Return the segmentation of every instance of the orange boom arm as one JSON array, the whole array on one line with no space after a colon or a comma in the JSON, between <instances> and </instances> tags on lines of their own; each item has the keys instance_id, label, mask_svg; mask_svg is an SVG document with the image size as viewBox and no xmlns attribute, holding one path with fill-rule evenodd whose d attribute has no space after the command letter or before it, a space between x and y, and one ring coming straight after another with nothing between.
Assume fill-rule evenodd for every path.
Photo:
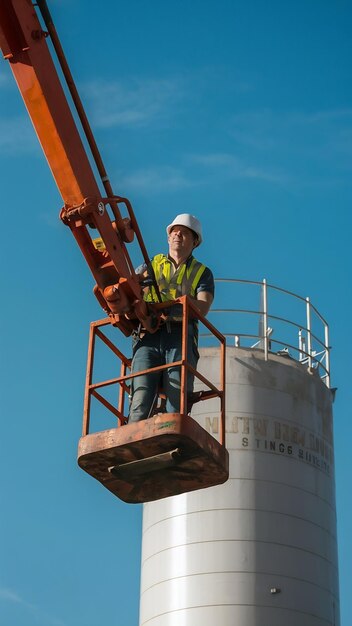
<instances>
[{"instance_id":1,"label":"orange boom arm","mask_svg":"<svg viewBox=\"0 0 352 626\"><path fill-rule=\"evenodd\" d=\"M130 203L127 199L114 196L65 59L45 1L40 0L35 4L41 9L41 19L49 30L44 30L32 0L0 0L0 46L4 57L9 63L64 203L60 216L63 222L69 226L88 264L96 282L94 292L103 308L111 318L111 322L127 335L131 333L138 320L151 331L155 325L155 318L149 314L142 296L141 286L135 274L126 246L136 234L144 259L148 258ZM101 176L107 197L102 197L94 174L46 41L50 34L76 105ZM97 250L90 234L90 228L97 229L106 250ZM128 211L128 217L122 218L119 207L122 203Z\"/></svg>"}]
</instances>

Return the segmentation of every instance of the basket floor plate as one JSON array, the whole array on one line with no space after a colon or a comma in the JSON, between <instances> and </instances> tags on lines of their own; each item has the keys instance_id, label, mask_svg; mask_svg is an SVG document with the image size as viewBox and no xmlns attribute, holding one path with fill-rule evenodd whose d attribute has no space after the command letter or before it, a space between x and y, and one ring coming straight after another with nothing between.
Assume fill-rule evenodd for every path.
<instances>
[{"instance_id":1,"label":"basket floor plate","mask_svg":"<svg viewBox=\"0 0 352 626\"><path fill-rule=\"evenodd\" d=\"M137 423L133 423L117 428L90 434L80 439L78 451L78 465L96 479L119 498L130 503L141 503L212 486L225 482L228 477L228 451L194 420L187 415L173 414L161 414ZM177 448L181 450L181 458L175 465L134 475L121 477L111 473L108 468L170 452Z\"/></svg>"}]
</instances>

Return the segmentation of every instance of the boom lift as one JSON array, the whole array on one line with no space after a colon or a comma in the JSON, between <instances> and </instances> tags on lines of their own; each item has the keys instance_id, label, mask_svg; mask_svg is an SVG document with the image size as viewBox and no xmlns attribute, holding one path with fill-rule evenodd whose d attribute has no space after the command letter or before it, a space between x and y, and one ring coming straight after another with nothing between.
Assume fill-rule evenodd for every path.
<instances>
[{"instance_id":1,"label":"boom lift","mask_svg":"<svg viewBox=\"0 0 352 626\"><path fill-rule=\"evenodd\" d=\"M91 325L91 333L85 399L83 433L79 445L78 464L119 497L128 502L142 502L222 483L228 478L228 454L225 447L224 410L224 338L199 313L187 297L179 299L183 309L183 329L187 328L188 315L198 317L219 340L222 347L221 385L219 389L198 373L191 370L209 389L197 394L196 400L220 397L222 434L219 443L188 415L187 376L187 332L183 333L183 358L178 364L181 368L181 414L157 414L140 423L127 425L124 413L124 397L133 374L128 373L130 363L110 341L103 339L122 361L121 377L95 385L91 382L95 336L104 337L100 328L109 323L128 336L140 324L149 332L157 331L164 304L148 305L143 298L143 285L135 273L127 247L136 236L143 259L148 264L149 258L129 199L114 194L76 88L45 0L0 0L0 46L4 57L9 63L64 203L59 217L71 230L96 281L94 293L109 318ZM117 428L89 434L90 399L93 394L117 417ZM84 131L101 180L97 181L48 46L46 38L50 39ZM99 395L98 388L116 382L120 389L118 406L114 407ZM96 246L97 232L103 246ZM122 208L128 215L122 218Z\"/></svg>"}]
</instances>

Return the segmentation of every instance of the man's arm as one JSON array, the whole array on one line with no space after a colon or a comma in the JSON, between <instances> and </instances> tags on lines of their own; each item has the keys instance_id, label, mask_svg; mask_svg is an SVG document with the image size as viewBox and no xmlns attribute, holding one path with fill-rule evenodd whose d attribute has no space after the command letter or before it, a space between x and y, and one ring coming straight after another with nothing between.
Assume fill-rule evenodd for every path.
<instances>
[{"instance_id":1,"label":"man's arm","mask_svg":"<svg viewBox=\"0 0 352 626\"><path fill-rule=\"evenodd\" d=\"M197 287L197 292L194 299L193 297L192 299L202 315L206 316L210 308L214 298L214 293L215 287L213 274L207 266L201 277Z\"/></svg>"},{"instance_id":2,"label":"man's arm","mask_svg":"<svg viewBox=\"0 0 352 626\"><path fill-rule=\"evenodd\" d=\"M206 316L210 308L213 301L213 295L209 292L205 291L201 291L197 293L196 298L192 298L192 300L200 312L203 316Z\"/></svg>"}]
</instances>

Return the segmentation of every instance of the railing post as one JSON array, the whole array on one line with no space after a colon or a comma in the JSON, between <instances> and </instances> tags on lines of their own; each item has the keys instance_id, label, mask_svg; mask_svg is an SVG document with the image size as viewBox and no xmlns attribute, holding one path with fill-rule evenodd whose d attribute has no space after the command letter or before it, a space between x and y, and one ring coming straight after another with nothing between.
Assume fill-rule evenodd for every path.
<instances>
[{"instance_id":1,"label":"railing post","mask_svg":"<svg viewBox=\"0 0 352 626\"><path fill-rule=\"evenodd\" d=\"M268 334L268 322L267 299L267 283L266 279L263 279L262 289L263 311L263 324L264 346L264 357L266 362L268 359L268 345L269 341Z\"/></svg>"},{"instance_id":2,"label":"railing post","mask_svg":"<svg viewBox=\"0 0 352 626\"><path fill-rule=\"evenodd\" d=\"M325 361L326 370L327 374L325 380L327 387L330 388L330 356L329 335L329 329L328 324L325 324L324 330L325 340L325 348L326 352Z\"/></svg>"},{"instance_id":3,"label":"railing post","mask_svg":"<svg viewBox=\"0 0 352 626\"><path fill-rule=\"evenodd\" d=\"M311 313L310 298L306 296L306 304L307 326L307 344L308 360L308 364L309 368L312 368L312 355L311 334Z\"/></svg>"},{"instance_id":4,"label":"railing post","mask_svg":"<svg viewBox=\"0 0 352 626\"><path fill-rule=\"evenodd\" d=\"M124 415L125 393L126 393L124 384L120 385L119 384L118 405L118 410L121 415ZM127 367L125 363L121 361L120 373L120 377L125 377L126 375ZM122 421L119 417L118 420L118 426L122 425Z\"/></svg>"},{"instance_id":5,"label":"railing post","mask_svg":"<svg viewBox=\"0 0 352 626\"><path fill-rule=\"evenodd\" d=\"M220 403L220 411L221 415L220 424L220 442L225 448L226 442L226 409L225 405L226 399L226 338L223 339L225 340L220 342L220 386L221 390Z\"/></svg>"},{"instance_id":6,"label":"railing post","mask_svg":"<svg viewBox=\"0 0 352 626\"><path fill-rule=\"evenodd\" d=\"M298 336L299 355L299 361L302 361L303 359L303 353L302 355L303 349L303 340L302 329L299 329Z\"/></svg>"},{"instance_id":7,"label":"railing post","mask_svg":"<svg viewBox=\"0 0 352 626\"><path fill-rule=\"evenodd\" d=\"M182 361L183 363L181 367L180 378L181 385L180 394L181 394L180 401L180 413L183 415L187 413L187 376L188 372L187 367L187 358L188 350L187 352L188 344L188 322L189 314L187 296L182 298L183 315L182 318Z\"/></svg>"},{"instance_id":8,"label":"railing post","mask_svg":"<svg viewBox=\"0 0 352 626\"><path fill-rule=\"evenodd\" d=\"M93 368L94 353L95 345L95 334L96 328L94 322L90 326L88 350L88 354L86 376L85 388L84 403L83 415L82 436L86 436L89 432L90 418L90 411L91 397L90 386L92 382Z\"/></svg>"}]
</instances>

